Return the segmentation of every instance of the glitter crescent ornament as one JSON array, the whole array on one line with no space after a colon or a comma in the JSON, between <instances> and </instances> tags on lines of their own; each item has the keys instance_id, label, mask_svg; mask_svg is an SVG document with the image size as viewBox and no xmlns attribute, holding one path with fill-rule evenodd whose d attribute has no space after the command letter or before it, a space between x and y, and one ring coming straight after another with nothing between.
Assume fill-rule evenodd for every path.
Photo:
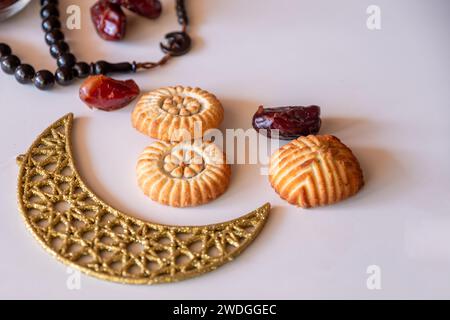
<instances>
[{"instance_id":1,"label":"glitter crescent ornament","mask_svg":"<svg viewBox=\"0 0 450 320\"><path fill-rule=\"evenodd\" d=\"M68 114L53 124L38 137L26 154L17 158L20 168L18 180L18 194L19 206L28 228L43 247L60 261L89 275L106 280L131 284L151 284L172 282L186 279L212 271L235 258L252 243L267 222L271 204L267 204L243 217L227 222L204 226L170 226L147 222L132 217L112 208L97 197L82 180L76 168L73 160L70 136L73 122L73 114Z\"/></svg>"}]
</instances>

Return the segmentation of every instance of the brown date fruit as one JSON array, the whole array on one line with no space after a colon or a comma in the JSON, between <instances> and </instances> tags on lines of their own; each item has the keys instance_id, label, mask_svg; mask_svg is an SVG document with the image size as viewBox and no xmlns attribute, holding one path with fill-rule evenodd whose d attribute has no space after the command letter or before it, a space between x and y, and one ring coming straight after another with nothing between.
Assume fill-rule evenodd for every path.
<instances>
[{"instance_id":1,"label":"brown date fruit","mask_svg":"<svg viewBox=\"0 0 450 320\"><path fill-rule=\"evenodd\" d=\"M120 5L133 12L150 19L154 19L158 18L161 14L162 10L162 5L160 0L110 0L110 2L119 4Z\"/></svg>"},{"instance_id":2,"label":"brown date fruit","mask_svg":"<svg viewBox=\"0 0 450 320\"><path fill-rule=\"evenodd\" d=\"M267 134L268 138L275 137L275 133L271 130L278 130L278 134L277 138L284 140L292 140L301 136L305 136L318 133L321 127L320 110L320 106L310 106L306 107L300 106L278 107L274 108L265 108L261 105L253 118L253 127L259 132L263 129L267 130Z\"/></svg>"},{"instance_id":3,"label":"brown date fruit","mask_svg":"<svg viewBox=\"0 0 450 320\"><path fill-rule=\"evenodd\" d=\"M126 106L139 95L140 90L136 83L132 80L121 81L110 78L103 75L97 75L95 76L91 76L86 79L81 86L79 92L80 99L90 107L106 111L111 111L120 109Z\"/></svg>"},{"instance_id":4,"label":"brown date fruit","mask_svg":"<svg viewBox=\"0 0 450 320\"><path fill-rule=\"evenodd\" d=\"M126 31L126 17L119 4L112 3L106 0L100 0L95 3L91 8L91 17L98 34L104 39L110 41L115 41L123 39L125 35Z\"/></svg>"}]
</instances>

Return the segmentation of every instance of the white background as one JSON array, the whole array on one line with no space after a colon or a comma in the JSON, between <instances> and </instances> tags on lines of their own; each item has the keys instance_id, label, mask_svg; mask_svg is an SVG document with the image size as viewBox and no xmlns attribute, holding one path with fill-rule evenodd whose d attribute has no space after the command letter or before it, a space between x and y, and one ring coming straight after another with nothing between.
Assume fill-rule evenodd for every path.
<instances>
[{"instance_id":1,"label":"white background","mask_svg":"<svg viewBox=\"0 0 450 320\"><path fill-rule=\"evenodd\" d=\"M356 197L337 205L306 211L286 204L274 193L265 177L259 174L260 165L234 166L232 183L226 195L209 204L195 209L173 209L161 206L145 198L136 185L134 169L137 156L151 141L131 128L130 115L133 105L114 113L91 111L78 100L78 84L42 93L31 86L21 86L10 76L0 73L0 105L2 111L0 153L0 251L0 298L135 298L139 299L254 298L450 298L450 169L450 98L449 1L377 0L314 1L284 0L187 0L194 46L190 54L172 61L163 68L133 76L144 91L175 84L199 86L216 94L227 109L223 128L250 128L252 115L260 103L268 106L317 104L322 106L324 122L322 133L335 134L353 149L364 169L367 185ZM236 218L270 200L274 207L270 220L260 236L236 261L202 277L175 284L152 286L132 286L110 283L85 276L81 277L81 290L68 291L66 267L53 259L39 246L26 229L16 205L17 155L24 152L38 134L55 120L68 112L74 112L77 118L74 133L76 158L81 174L89 186L108 203L126 213L155 222L181 224L204 224ZM156 60L160 55L158 43L165 33L177 29L172 0L166 0L163 17L155 22L130 16L126 41L108 44L96 35L89 20L88 7L94 1L82 1L82 30L65 31L72 50L80 60ZM9 43L21 59L40 68L54 69L54 60L49 56L40 27L38 0L33 2L25 11L0 25L0 42ZM382 15L382 31L369 31L366 26L366 9L371 4L380 5ZM368 265L379 265L382 271L382 291L369 291L366 286ZM76 2L63 0L61 8Z\"/></svg>"}]
</instances>

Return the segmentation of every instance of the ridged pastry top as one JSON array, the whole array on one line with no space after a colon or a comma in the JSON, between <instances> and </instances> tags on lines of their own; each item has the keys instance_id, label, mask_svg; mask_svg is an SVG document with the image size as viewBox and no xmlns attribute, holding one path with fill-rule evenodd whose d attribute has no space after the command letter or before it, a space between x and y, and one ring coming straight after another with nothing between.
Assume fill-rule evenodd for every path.
<instances>
[{"instance_id":1,"label":"ridged pastry top","mask_svg":"<svg viewBox=\"0 0 450 320\"><path fill-rule=\"evenodd\" d=\"M141 132L155 139L174 142L189 140L202 137L205 131L219 126L223 119L223 108L219 100L212 94L199 88L177 86L163 88L152 91L146 94L140 99L133 112L132 117L132 122L134 127Z\"/></svg>"},{"instance_id":2,"label":"ridged pastry top","mask_svg":"<svg viewBox=\"0 0 450 320\"><path fill-rule=\"evenodd\" d=\"M153 200L163 204L178 207L184 207L200 205L215 199L227 189L231 173L230 167L226 162L225 155L215 144L207 142L183 142L179 143L157 142L144 150L138 161L137 168L138 183L143 192Z\"/></svg>"},{"instance_id":3,"label":"ridged pastry top","mask_svg":"<svg viewBox=\"0 0 450 320\"><path fill-rule=\"evenodd\" d=\"M292 204L307 208L335 203L351 196L358 192L363 185L363 175L358 161L350 149L337 138L329 135L317 136L310 135L306 137L301 137L279 149L271 158L269 174L270 183L281 197Z\"/></svg>"}]
</instances>

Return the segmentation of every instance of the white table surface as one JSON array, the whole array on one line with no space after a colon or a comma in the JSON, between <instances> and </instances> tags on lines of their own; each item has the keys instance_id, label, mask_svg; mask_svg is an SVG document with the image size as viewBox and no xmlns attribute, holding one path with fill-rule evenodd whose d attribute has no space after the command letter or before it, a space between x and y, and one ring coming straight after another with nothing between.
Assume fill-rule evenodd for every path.
<instances>
[{"instance_id":1,"label":"white table surface","mask_svg":"<svg viewBox=\"0 0 450 320\"><path fill-rule=\"evenodd\" d=\"M21 86L10 76L0 73L0 103L2 114L0 153L0 201L1 205L0 242L0 298L210 299L383 298L450 298L450 143L450 84L449 1L389 0L302 1L286 0L188 0L194 46L191 53L157 70L133 76L144 91L175 84L199 86L217 94L227 111L222 128L250 128L252 115L260 103L268 106L317 104L322 106L324 124L322 133L335 134L354 150L364 170L367 185L357 196L340 204L308 211L289 206L273 192L265 176L259 175L261 165L234 165L232 184L224 196L207 205L192 209L172 209L155 204L143 196L136 184L134 170L137 156L151 141L131 128L130 115L133 106L114 113L92 112L78 100L78 84L45 93L28 86ZM128 286L102 281L82 275L80 290L68 290L66 267L53 259L41 248L26 229L16 205L17 155L24 152L38 134L55 120L70 111L77 116L74 134L76 159L81 173L88 185L109 204L132 215L156 222L179 224L206 224L235 218L269 201L275 206L268 224L254 244L235 261L208 275L180 283L154 286ZM172 1L166 0L164 15L158 21L130 18L128 38L120 43L105 43L93 32L87 8L94 1L82 1L82 30L65 31L73 52L82 60L154 60L160 56L158 42L167 31L177 30ZM0 25L0 42L8 42L21 58L37 67L54 69L54 63L43 40L36 0L25 11ZM371 3L381 7L382 30L370 31L366 26L366 9ZM366 284L370 264L381 267L381 290L369 290ZM74 2L62 0L63 7Z\"/></svg>"}]
</instances>

